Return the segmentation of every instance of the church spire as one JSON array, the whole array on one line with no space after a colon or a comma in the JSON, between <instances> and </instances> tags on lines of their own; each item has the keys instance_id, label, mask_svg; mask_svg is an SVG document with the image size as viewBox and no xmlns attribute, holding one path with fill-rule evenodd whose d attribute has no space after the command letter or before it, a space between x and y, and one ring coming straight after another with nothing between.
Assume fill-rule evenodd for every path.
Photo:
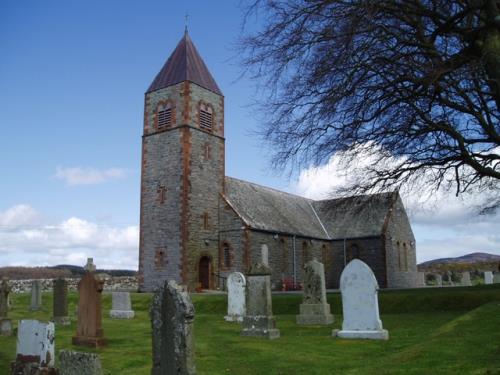
<instances>
[{"instance_id":1,"label":"church spire","mask_svg":"<svg viewBox=\"0 0 500 375\"><path fill-rule=\"evenodd\" d=\"M222 93L203 60L199 54L188 33L186 24L184 35L171 55L146 92L151 92L185 81L189 81L196 84L217 94L222 95Z\"/></svg>"}]
</instances>

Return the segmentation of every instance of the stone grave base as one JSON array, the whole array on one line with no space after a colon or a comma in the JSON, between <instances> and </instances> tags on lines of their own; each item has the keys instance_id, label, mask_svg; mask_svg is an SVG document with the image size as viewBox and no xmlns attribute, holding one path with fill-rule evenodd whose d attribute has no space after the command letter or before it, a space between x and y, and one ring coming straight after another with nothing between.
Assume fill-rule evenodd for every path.
<instances>
[{"instance_id":1,"label":"stone grave base","mask_svg":"<svg viewBox=\"0 0 500 375\"><path fill-rule=\"evenodd\" d=\"M37 363L28 363L16 361L12 361L11 364L11 370L10 375L23 375L27 374L32 375L58 375L59 371L55 368L51 367L42 367Z\"/></svg>"},{"instance_id":2,"label":"stone grave base","mask_svg":"<svg viewBox=\"0 0 500 375\"><path fill-rule=\"evenodd\" d=\"M11 336L12 334L12 324L11 320L6 318L2 318L1 320L0 318L0 335L5 336Z\"/></svg>"},{"instance_id":3,"label":"stone grave base","mask_svg":"<svg viewBox=\"0 0 500 375\"><path fill-rule=\"evenodd\" d=\"M71 321L69 317L67 316L63 316L59 317L53 317L52 320L55 324L66 326L64 325L70 325L71 323Z\"/></svg>"},{"instance_id":4,"label":"stone grave base","mask_svg":"<svg viewBox=\"0 0 500 375\"><path fill-rule=\"evenodd\" d=\"M243 321L243 317L238 315L226 315L224 318L225 321L232 322L241 322Z\"/></svg>"},{"instance_id":5,"label":"stone grave base","mask_svg":"<svg viewBox=\"0 0 500 375\"><path fill-rule=\"evenodd\" d=\"M332 336L334 337L336 336L340 338L351 339L363 339L384 340L388 340L389 336L388 331L383 329L379 331L357 331L335 330L332 331Z\"/></svg>"},{"instance_id":6,"label":"stone grave base","mask_svg":"<svg viewBox=\"0 0 500 375\"><path fill-rule=\"evenodd\" d=\"M243 328L241 332L241 336L265 337L269 339L275 339L280 337L280 330L275 328L275 319L271 316L245 316L243 319Z\"/></svg>"},{"instance_id":7,"label":"stone grave base","mask_svg":"<svg viewBox=\"0 0 500 375\"><path fill-rule=\"evenodd\" d=\"M110 317L114 319L130 319L134 318L135 314L135 312L131 310L130 311L122 310L110 310Z\"/></svg>"},{"instance_id":8,"label":"stone grave base","mask_svg":"<svg viewBox=\"0 0 500 375\"><path fill-rule=\"evenodd\" d=\"M98 347L102 347L107 345L107 341L106 338L102 337L90 337L76 336L72 338L72 344L75 345L91 347L97 348Z\"/></svg>"},{"instance_id":9,"label":"stone grave base","mask_svg":"<svg viewBox=\"0 0 500 375\"><path fill-rule=\"evenodd\" d=\"M67 350L61 350L59 354L59 361L60 371L61 375L102 375L102 370L101 363L99 358L96 354L76 352Z\"/></svg>"},{"instance_id":10,"label":"stone grave base","mask_svg":"<svg viewBox=\"0 0 500 375\"><path fill-rule=\"evenodd\" d=\"M333 315L330 312L330 304L300 304L300 315L296 315L296 323L300 325L328 325L333 323L334 319Z\"/></svg>"}]
</instances>

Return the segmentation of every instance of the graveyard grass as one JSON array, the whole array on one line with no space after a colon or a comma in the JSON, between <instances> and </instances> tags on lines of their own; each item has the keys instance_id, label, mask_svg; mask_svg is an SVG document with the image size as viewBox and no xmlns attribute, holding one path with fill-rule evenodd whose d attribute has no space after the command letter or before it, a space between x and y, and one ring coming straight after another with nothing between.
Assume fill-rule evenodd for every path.
<instances>
[{"instance_id":1,"label":"graveyard grass","mask_svg":"<svg viewBox=\"0 0 500 375\"><path fill-rule=\"evenodd\" d=\"M327 295L336 319L332 327L305 327L294 324L301 298L300 294L273 294L273 308L281 338L272 341L239 336L240 324L223 321L226 310L226 295L193 294L196 312L195 331L196 366L198 374L457 374L500 374L500 284L486 286L390 291L382 291L379 296L381 315L384 327L389 330L390 341L343 340L330 338L332 328L341 328L341 307L340 296L334 293ZM61 349L96 352L100 355L105 374L138 375L151 373L151 326L149 318L150 294L132 294L132 303L137 317L132 320L111 320L108 315L111 307L111 294L104 294L103 327L109 346L96 350L73 346L70 341L76 330L75 319L76 293L69 293L71 326L56 326L56 352ZM43 293L43 311L29 312L30 294L12 294L13 309L8 314L16 327L19 318L49 319L52 309L52 293ZM15 356L16 337L0 337L0 374L7 374L9 363Z\"/></svg>"}]
</instances>

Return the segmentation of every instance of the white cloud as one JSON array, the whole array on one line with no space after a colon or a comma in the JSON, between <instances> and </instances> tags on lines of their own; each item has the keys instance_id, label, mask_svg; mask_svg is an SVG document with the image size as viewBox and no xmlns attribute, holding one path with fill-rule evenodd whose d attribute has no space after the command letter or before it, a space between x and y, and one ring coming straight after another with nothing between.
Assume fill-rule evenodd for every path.
<instances>
[{"instance_id":1,"label":"white cloud","mask_svg":"<svg viewBox=\"0 0 500 375\"><path fill-rule=\"evenodd\" d=\"M0 213L0 252L3 265L25 265L36 266L66 264L84 265L87 257L93 257L99 268L118 268L137 269L138 257L139 231L138 226L132 225L122 227L95 223L75 217L70 218L57 223L50 223L39 220L42 216L30 206L20 204ZM23 211L26 215L23 221Z\"/></svg>"},{"instance_id":2,"label":"white cloud","mask_svg":"<svg viewBox=\"0 0 500 375\"><path fill-rule=\"evenodd\" d=\"M404 189L400 192L410 218L417 241L417 257L419 262L442 257L459 256L473 252L486 252L500 255L500 213L489 215L477 215L477 205L490 197L485 193L477 194L467 194L456 197L453 192L441 188L436 191L421 189L417 191L409 191ZM356 170L344 171L341 154L336 154L332 156L327 164L302 170L299 175L298 179L290 189L296 193L314 199L323 199L332 198L332 193L335 188L347 186L354 181L356 175L363 167L372 165L377 158L372 152L365 150L355 162ZM432 176L427 177L432 181Z\"/></svg>"},{"instance_id":3,"label":"white cloud","mask_svg":"<svg viewBox=\"0 0 500 375\"><path fill-rule=\"evenodd\" d=\"M103 183L112 180L121 179L127 177L127 171L119 168L112 168L100 170L99 169L91 168L73 167L71 168L57 167L55 177L65 181L68 186L87 185L93 185Z\"/></svg>"}]
</instances>

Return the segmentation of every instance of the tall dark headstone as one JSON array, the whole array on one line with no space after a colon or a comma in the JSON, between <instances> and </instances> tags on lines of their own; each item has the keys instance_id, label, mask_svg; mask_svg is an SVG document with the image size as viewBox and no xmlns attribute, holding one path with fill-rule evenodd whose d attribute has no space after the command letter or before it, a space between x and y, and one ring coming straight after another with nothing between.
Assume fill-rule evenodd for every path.
<instances>
[{"instance_id":1,"label":"tall dark headstone","mask_svg":"<svg viewBox=\"0 0 500 375\"><path fill-rule=\"evenodd\" d=\"M12 290L7 279L4 276L0 284L0 335L7 336L12 336L12 323L8 316L8 308L9 294Z\"/></svg>"},{"instance_id":2,"label":"tall dark headstone","mask_svg":"<svg viewBox=\"0 0 500 375\"><path fill-rule=\"evenodd\" d=\"M53 321L57 324L66 325L70 325L70 320L68 314L68 302L67 295L68 291L67 282L65 279L60 278L53 280Z\"/></svg>"},{"instance_id":3,"label":"tall dark headstone","mask_svg":"<svg viewBox=\"0 0 500 375\"><path fill-rule=\"evenodd\" d=\"M93 347L106 346L106 341L102 327L102 293L104 281L97 278L95 274L95 267L91 264L86 266L87 271L78 284L79 299L78 306L78 318L76 335L72 339L72 344Z\"/></svg>"},{"instance_id":4,"label":"tall dark headstone","mask_svg":"<svg viewBox=\"0 0 500 375\"><path fill-rule=\"evenodd\" d=\"M153 366L151 374L156 375L172 374L187 375L196 374L194 355L194 345L193 324L195 311L189 295L185 288L176 284L172 279L170 282L166 282L154 295L150 313L151 315L153 338Z\"/></svg>"},{"instance_id":5,"label":"tall dark headstone","mask_svg":"<svg viewBox=\"0 0 500 375\"><path fill-rule=\"evenodd\" d=\"M32 281L31 292L31 300L30 311L37 311L41 309L42 305L42 285L40 280L34 280Z\"/></svg>"}]
</instances>

